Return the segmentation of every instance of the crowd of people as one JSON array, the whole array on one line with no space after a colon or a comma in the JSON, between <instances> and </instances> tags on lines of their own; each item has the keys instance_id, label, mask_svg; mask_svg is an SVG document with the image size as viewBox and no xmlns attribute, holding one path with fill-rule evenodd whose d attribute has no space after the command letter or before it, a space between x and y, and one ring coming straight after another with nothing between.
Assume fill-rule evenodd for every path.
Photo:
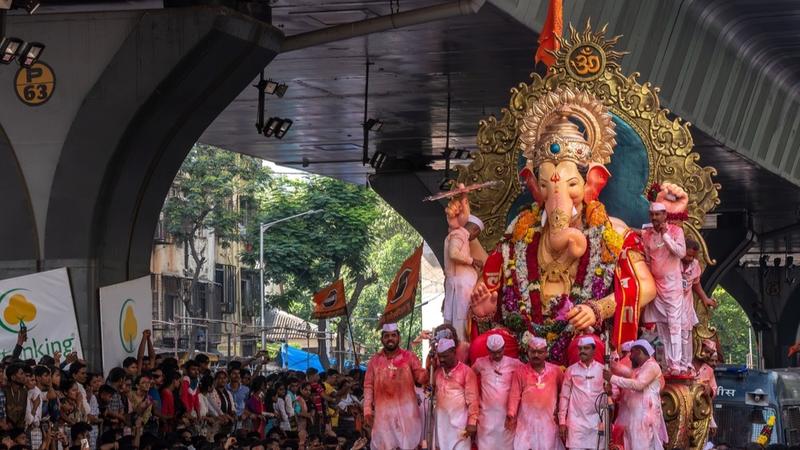
<instances>
[{"instance_id":1,"label":"crowd of people","mask_svg":"<svg viewBox=\"0 0 800 450\"><path fill-rule=\"evenodd\" d=\"M46 356L37 361L18 359L27 336L24 329L19 332L15 351L1 361L0 376L0 450L124 450L128 449L225 450L329 449L358 450L367 446L367 439L363 438L361 403L363 372L356 369L345 375L333 370L261 374L262 357L247 361L232 361L225 367L211 368L209 356L201 354L180 364L173 356L154 354L149 330L144 330L139 357L126 358L120 367L111 368L106 375L90 372L86 363L75 354ZM144 347L149 348L149 355L144 357Z\"/></svg>"},{"instance_id":2,"label":"crowd of people","mask_svg":"<svg viewBox=\"0 0 800 450\"><path fill-rule=\"evenodd\" d=\"M452 325L441 325L430 335L435 353L424 367L414 353L399 347L400 337L396 324L386 324L382 330L382 349L369 362L364 383L364 419L371 432L371 447L376 450L431 448L430 441L442 450L496 449L537 450L604 448L603 422L604 404L613 403L615 412L608 422L617 442L627 450L648 450L664 448L667 436L661 405L660 392L665 381L653 347L646 338L625 343L609 369L597 361L597 341L589 335L577 338L579 360L565 369L547 362L547 344L545 340L527 333L521 344L524 351L507 348L514 339L500 330L486 338L486 355L475 358L468 354L475 346L460 341ZM704 360L695 359L697 382L705 385L710 393L716 390L712 369ZM715 350L713 341L706 341L703 353L712 356ZM433 397L427 400L420 388L432 384Z\"/></svg>"}]
</instances>

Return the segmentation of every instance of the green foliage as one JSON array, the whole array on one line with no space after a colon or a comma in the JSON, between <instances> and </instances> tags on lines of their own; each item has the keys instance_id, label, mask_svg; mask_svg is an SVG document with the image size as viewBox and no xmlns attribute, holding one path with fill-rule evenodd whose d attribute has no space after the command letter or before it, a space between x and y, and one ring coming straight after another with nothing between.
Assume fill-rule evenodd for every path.
<instances>
[{"instance_id":1,"label":"green foliage","mask_svg":"<svg viewBox=\"0 0 800 450\"><path fill-rule=\"evenodd\" d=\"M187 156L173 182L171 194L166 200L163 210L167 230L180 243L193 241L195 236L204 229L213 229L216 237L223 246L239 238L239 224L243 222L245 212L232 203L236 197L245 202L267 186L270 180L269 169L262 167L260 160L197 143Z\"/></svg>"},{"instance_id":2,"label":"green foliage","mask_svg":"<svg viewBox=\"0 0 800 450\"><path fill-rule=\"evenodd\" d=\"M717 330L725 359L724 363L745 364L747 360L748 348L748 330L751 326L748 318L737 301L726 291L721 286L714 290L714 296L720 304L712 314L711 323ZM753 349L755 354L755 340L753 340Z\"/></svg>"},{"instance_id":3,"label":"green foliage","mask_svg":"<svg viewBox=\"0 0 800 450\"><path fill-rule=\"evenodd\" d=\"M265 278L272 282L283 286L284 292L269 299L277 307L288 308L294 300L302 299L308 309L298 311L302 317L310 316L310 295L341 277L346 275L352 280L367 273L369 268L367 254L371 241L370 227L378 218L377 195L366 188L323 177L313 177L309 180L278 179L271 190L265 193L261 200L260 223L269 223L282 218L320 208L323 212L280 223L265 231L264 242ZM249 230L253 251L243 255L243 260L252 264L258 260L259 238L258 223L253 223Z\"/></svg>"},{"instance_id":4,"label":"green foliage","mask_svg":"<svg viewBox=\"0 0 800 450\"><path fill-rule=\"evenodd\" d=\"M379 346L379 335L376 329L378 316L383 311L389 286L402 263L422 240L413 228L374 192L366 188L323 177L312 177L306 180L276 179L272 188L261 197L261 222L265 223L313 209L323 209L324 212L281 223L266 231L264 239L265 279L281 285L281 292L268 297L269 303L307 320L313 309L311 298L313 293L341 277L345 280L346 293L350 303L354 340L368 345L371 351ZM258 258L258 225L254 223L250 230L250 240L253 251L242 256L245 261L253 264ZM346 332L342 317L328 321L340 332ZM421 323L420 311L416 310L412 332L418 335ZM401 327L408 327L409 317L401 321ZM407 328L400 328L404 335Z\"/></svg>"}]
</instances>

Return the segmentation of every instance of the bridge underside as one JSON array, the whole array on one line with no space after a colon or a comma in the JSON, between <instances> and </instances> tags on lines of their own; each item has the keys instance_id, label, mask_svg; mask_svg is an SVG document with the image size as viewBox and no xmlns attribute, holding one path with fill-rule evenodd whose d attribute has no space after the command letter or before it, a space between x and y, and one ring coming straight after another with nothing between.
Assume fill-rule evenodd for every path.
<instances>
[{"instance_id":1,"label":"bridge underside","mask_svg":"<svg viewBox=\"0 0 800 450\"><path fill-rule=\"evenodd\" d=\"M0 231L0 279L64 265L70 268L84 346L98 356L97 287L147 274L153 233L165 194L186 152L196 140L224 148L360 184L369 183L416 227L439 255L446 230L440 207L419 200L437 189L445 174L439 169L444 147L474 151L477 122L507 106L510 88L528 79L547 1L489 0L479 12L278 54L286 36L390 14L388 3L331 1L273 6L271 25L221 7L202 7L90 13L70 2L53 1L49 12L78 10L70 15L47 14L9 17L8 34L48 43L44 59L57 72L57 92L47 104L34 108L23 105L11 89L0 89L0 198L5 215ZM622 67L661 87L662 102L676 114L694 124L693 133L701 164L717 167L722 188L716 229L703 230L717 264L704 275L706 287L722 284L736 296L775 353L766 361L782 365L783 348L794 341L800 319L789 282L778 300L765 294L763 270L738 267L762 254L784 257L800 246L800 173L797 84L794 25L783 19L797 13L780 0L701 0L690 2L566 1L565 23L609 23L610 34L624 34L619 47L629 50ZM255 131L257 96L251 85L265 66L266 76L290 85L286 97L267 97L266 114L295 121L284 140L268 139ZM383 130L371 134L366 153L386 155L378 169L362 164L364 103L367 69L369 73L368 117L383 120ZM401 13L441 2L429 0L404 1ZM0 66L0 86L13 86L14 70Z\"/></svg>"}]
</instances>

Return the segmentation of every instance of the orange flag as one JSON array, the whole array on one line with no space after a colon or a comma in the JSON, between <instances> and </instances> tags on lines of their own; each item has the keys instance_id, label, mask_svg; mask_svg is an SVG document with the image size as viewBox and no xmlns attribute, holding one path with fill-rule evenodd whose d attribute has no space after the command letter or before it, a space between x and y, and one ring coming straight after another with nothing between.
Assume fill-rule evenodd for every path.
<instances>
[{"instance_id":1,"label":"orange flag","mask_svg":"<svg viewBox=\"0 0 800 450\"><path fill-rule=\"evenodd\" d=\"M314 294L313 299L315 303L315 308L312 317L315 319L325 319L347 314L346 307L347 309L343 280L339 278L336 282Z\"/></svg>"},{"instance_id":2,"label":"orange flag","mask_svg":"<svg viewBox=\"0 0 800 450\"><path fill-rule=\"evenodd\" d=\"M410 313L414 307L416 295L416 290L420 277L420 271L422 251L422 245L420 245L410 257L406 259L397 273L389 289L387 299L387 303L379 325L396 322Z\"/></svg>"},{"instance_id":3,"label":"orange flag","mask_svg":"<svg viewBox=\"0 0 800 450\"><path fill-rule=\"evenodd\" d=\"M542 62L549 68L555 61L555 57L546 51L548 50L554 52L559 49L559 44L555 36L561 36L563 29L563 7L562 0L550 0L546 19L540 34L538 41L539 46L535 55L535 63Z\"/></svg>"}]
</instances>

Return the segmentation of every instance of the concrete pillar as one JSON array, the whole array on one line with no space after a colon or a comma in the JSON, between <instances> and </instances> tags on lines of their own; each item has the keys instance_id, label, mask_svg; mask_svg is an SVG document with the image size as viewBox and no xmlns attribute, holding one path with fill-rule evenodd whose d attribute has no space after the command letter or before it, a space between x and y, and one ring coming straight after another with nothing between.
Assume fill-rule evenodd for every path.
<instances>
[{"instance_id":1,"label":"concrete pillar","mask_svg":"<svg viewBox=\"0 0 800 450\"><path fill-rule=\"evenodd\" d=\"M7 171L2 158L19 160L20 174L13 183L0 182L0 198L6 208L22 204L14 233L0 231L0 244L18 235L18 241L0 248L0 278L63 266L68 266L85 355L95 370L100 368L100 341L98 307L98 288L148 274L153 234L166 193L184 157L211 121L240 93L274 57L284 36L271 25L220 7L194 7L163 10L9 17L9 33L27 39L44 41L48 46L43 60L55 71L57 83L51 100L34 108L21 103L10 89L0 91L0 124L8 136L5 143L0 132L0 171ZM0 83L12 84L10 70L0 70Z\"/></svg>"}]
</instances>

